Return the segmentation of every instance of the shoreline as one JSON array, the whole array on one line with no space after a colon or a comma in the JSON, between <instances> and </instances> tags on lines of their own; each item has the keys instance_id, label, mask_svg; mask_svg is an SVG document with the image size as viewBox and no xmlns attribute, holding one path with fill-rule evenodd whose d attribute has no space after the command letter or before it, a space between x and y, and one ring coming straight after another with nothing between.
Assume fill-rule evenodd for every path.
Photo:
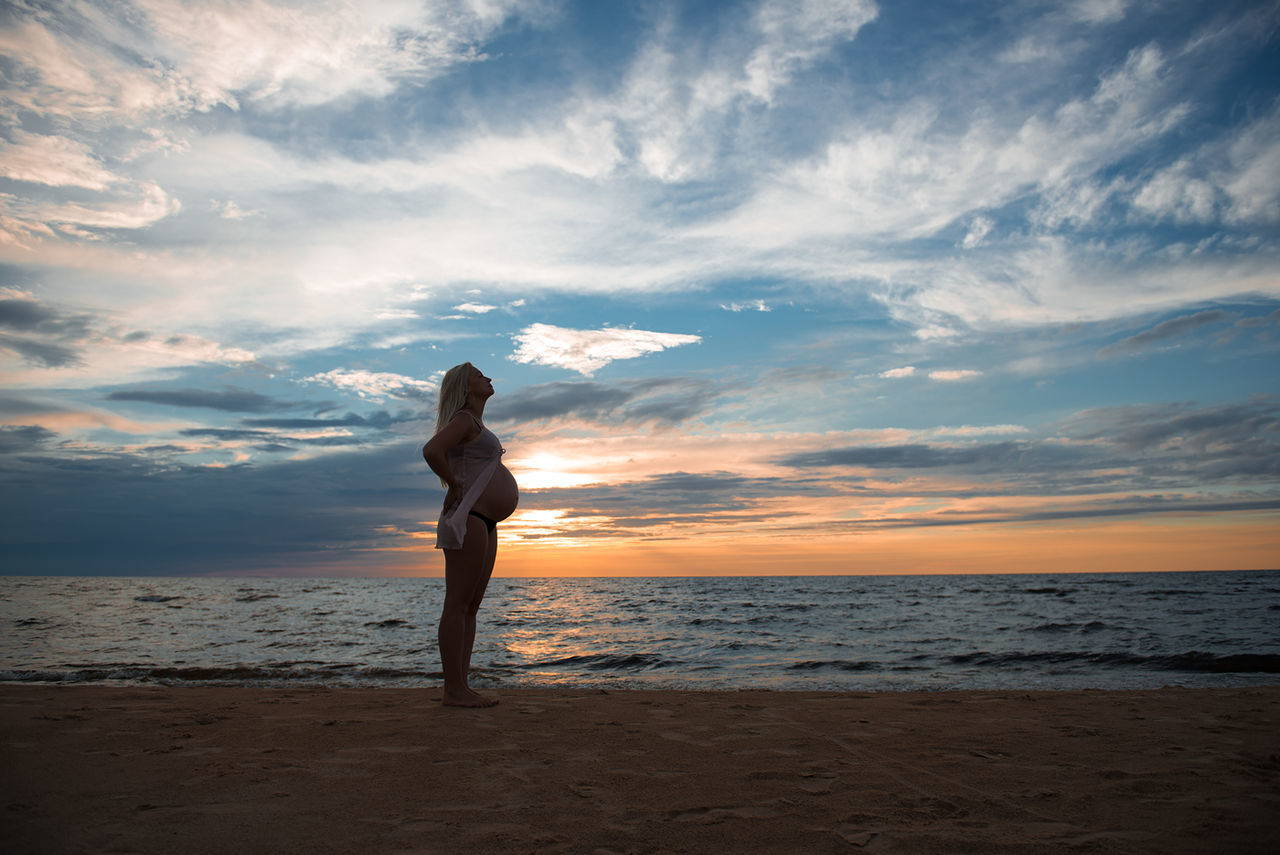
<instances>
[{"instance_id":1,"label":"shoreline","mask_svg":"<svg viewBox=\"0 0 1280 855\"><path fill-rule=\"evenodd\" d=\"M1202 689L828 692L793 690L489 689L502 703L486 710L442 708L439 689L206 687L0 684L7 851L414 852L787 852L1272 852L1280 843L1280 686Z\"/></svg>"}]
</instances>

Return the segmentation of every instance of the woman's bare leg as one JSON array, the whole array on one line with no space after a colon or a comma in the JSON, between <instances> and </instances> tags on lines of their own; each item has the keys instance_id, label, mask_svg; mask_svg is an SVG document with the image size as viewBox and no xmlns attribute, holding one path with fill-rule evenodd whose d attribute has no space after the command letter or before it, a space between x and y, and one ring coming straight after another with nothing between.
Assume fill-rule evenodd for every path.
<instances>
[{"instance_id":1,"label":"woman's bare leg","mask_svg":"<svg viewBox=\"0 0 1280 855\"><path fill-rule=\"evenodd\" d=\"M443 701L445 705L468 706L489 706L497 702L473 692L468 685L468 675L476 628L476 615L492 572L497 538L490 535L485 524L477 518L469 517L462 548L445 550L446 593L439 624L438 639L442 662L445 686Z\"/></svg>"},{"instance_id":2,"label":"woman's bare leg","mask_svg":"<svg viewBox=\"0 0 1280 855\"><path fill-rule=\"evenodd\" d=\"M486 549L483 561L483 582L478 585L474 598L469 604L467 613L466 656L468 667L471 660L476 632L477 615L493 571L496 562L497 540L496 530L490 534L486 526L487 542Z\"/></svg>"}]
</instances>

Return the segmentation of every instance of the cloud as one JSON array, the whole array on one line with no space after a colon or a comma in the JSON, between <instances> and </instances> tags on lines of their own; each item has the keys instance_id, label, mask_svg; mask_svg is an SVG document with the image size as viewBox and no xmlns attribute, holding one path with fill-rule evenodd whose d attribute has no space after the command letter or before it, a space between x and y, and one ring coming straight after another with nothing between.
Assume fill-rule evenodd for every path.
<instances>
[{"instance_id":1,"label":"cloud","mask_svg":"<svg viewBox=\"0 0 1280 855\"><path fill-rule=\"evenodd\" d=\"M132 356L143 356L144 361L172 365L211 363L246 365L257 361L252 351L226 346L201 337L181 334L161 336L140 329L126 334L116 330L96 330L89 315L64 312L32 300L0 300L0 348L16 353L29 364L50 369L60 369L86 366L91 354L95 361L112 363L116 380L121 377ZM37 336L16 334L8 330L28 332Z\"/></svg>"},{"instance_id":2,"label":"cloud","mask_svg":"<svg viewBox=\"0 0 1280 855\"><path fill-rule=\"evenodd\" d=\"M916 371L915 366L906 366L898 368L890 369L880 373L879 377L887 379L895 379L909 377L914 375Z\"/></svg>"},{"instance_id":3,"label":"cloud","mask_svg":"<svg viewBox=\"0 0 1280 855\"><path fill-rule=\"evenodd\" d=\"M892 115L887 125L878 128L860 120L826 146L821 155L793 168L791 181L815 197L832 199L833 228L872 235L923 238L934 234L965 216L981 210L996 210L1025 193L1069 184L1177 127L1189 114L1184 105L1168 104L1170 87L1163 72L1167 60L1154 44L1132 51L1124 64L1101 77L1090 97L1072 99L1046 115L984 115L955 130L941 104L913 104ZM792 208L791 192L779 190L773 199L760 199L757 204L780 203Z\"/></svg>"},{"instance_id":4,"label":"cloud","mask_svg":"<svg viewBox=\"0 0 1280 855\"><path fill-rule=\"evenodd\" d=\"M1218 485L1272 484L1280 474L1280 405L1271 399L1260 399L1236 404L1199 407L1183 404L1151 405L1083 410L1057 425L1046 426L1054 435L1015 441L965 443L919 442L861 444L803 450L775 458L776 464L815 472L831 466L910 474L924 469L946 473L949 479L930 482L895 481L877 486L886 495L1002 495L1092 495L1159 490L1197 495L1216 502Z\"/></svg>"},{"instance_id":5,"label":"cloud","mask_svg":"<svg viewBox=\"0 0 1280 855\"><path fill-rule=\"evenodd\" d=\"M37 300L27 293L10 288L0 289L0 347L16 353L31 364L55 369L82 364L82 355L79 345L90 334L90 316L82 314L66 312Z\"/></svg>"},{"instance_id":6,"label":"cloud","mask_svg":"<svg viewBox=\"0 0 1280 855\"><path fill-rule=\"evenodd\" d=\"M230 412L269 412L310 406L306 403L285 401L247 390L227 387L222 392L202 389L146 390L118 390L107 394L107 400L137 402L188 408L204 408Z\"/></svg>"},{"instance_id":7,"label":"cloud","mask_svg":"<svg viewBox=\"0 0 1280 855\"><path fill-rule=\"evenodd\" d=\"M1127 0L1077 0L1070 6L1070 13L1080 21L1092 24L1110 23L1123 19L1128 4Z\"/></svg>"},{"instance_id":8,"label":"cloud","mask_svg":"<svg viewBox=\"0 0 1280 855\"><path fill-rule=\"evenodd\" d=\"M438 390L438 377L422 380L398 374L354 369L335 369L307 377L301 382L323 384L336 388L355 392L359 397L379 401L389 398L426 399Z\"/></svg>"},{"instance_id":9,"label":"cloud","mask_svg":"<svg viewBox=\"0 0 1280 855\"><path fill-rule=\"evenodd\" d=\"M304 445L328 447L365 446L370 444L367 439L348 433L328 433L307 435L285 434L264 430L208 428L186 429L179 432L183 437L210 438L235 443L245 440L255 440L262 444L264 449L273 452L287 450L297 445Z\"/></svg>"},{"instance_id":10,"label":"cloud","mask_svg":"<svg viewBox=\"0 0 1280 855\"><path fill-rule=\"evenodd\" d=\"M940 370L930 371L928 375L930 379L937 381L948 382L952 382L970 380L982 375L981 371L970 369L962 369L958 370Z\"/></svg>"},{"instance_id":11,"label":"cloud","mask_svg":"<svg viewBox=\"0 0 1280 855\"><path fill-rule=\"evenodd\" d=\"M1011 464L1026 465L1034 458L1039 465L1050 464L1056 468L1070 465L1080 459L1082 452L1074 449L1039 446L1022 442L1000 442L956 447L910 444L883 446L849 447L792 454L780 458L779 462L784 465L806 468L837 466L896 469L946 468L954 467L1005 468Z\"/></svg>"},{"instance_id":12,"label":"cloud","mask_svg":"<svg viewBox=\"0 0 1280 855\"><path fill-rule=\"evenodd\" d=\"M88 332L89 316L65 312L37 300L29 294L10 288L0 289L0 328L76 337L84 337Z\"/></svg>"},{"instance_id":13,"label":"cloud","mask_svg":"<svg viewBox=\"0 0 1280 855\"><path fill-rule=\"evenodd\" d=\"M1179 223L1208 222L1216 216L1220 190L1207 180L1195 177L1191 174L1192 166L1189 159L1184 158L1172 165L1164 168L1151 177L1132 198L1132 204L1138 211L1158 219L1170 219Z\"/></svg>"},{"instance_id":14,"label":"cloud","mask_svg":"<svg viewBox=\"0 0 1280 855\"><path fill-rule=\"evenodd\" d=\"M484 314L495 310L499 307L495 305L473 303L469 302L452 307L457 311L475 314Z\"/></svg>"},{"instance_id":15,"label":"cloud","mask_svg":"<svg viewBox=\"0 0 1280 855\"><path fill-rule=\"evenodd\" d=\"M89 147L83 143L63 137L28 133L15 129L8 140L0 140L0 175L15 181L22 181L54 186L72 186L101 191L121 179L102 166Z\"/></svg>"},{"instance_id":16,"label":"cloud","mask_svg":"<svg viewBox=\"0 0 1280 855\"><path fill-rule=\"evenodd\" d=\"M726 391L695 380L661 378L657 379L625 381L617 385L607 385L595 382L565 381L527 386L495 398L486 410L488 419L524 425L531 421L565 418L611 425L652 423L677 424L705 413L712 407L717 396Z\"/></svg>"},{"instance_id":17,"label":"cloud","mask_svg":"<svg viewBox=\"0 0 1280 855\"><path fill-rule=\"evenodd\" d=\"M982 216L975 216L972 220L968 231L961 243L962 248L972 249L981 245L994 226L994 222L989 218Z\"/></svg>"},{"instance_id":18,"label":"cloud","mask_svg":"<svg viewBox=\"0 0 1280 855\"><path fill-rule=\"evenodd\" d=\"M789 83L796 71L806 67L837 45L854 39L862 27L874 20L878 14L877 5L869 0L766 0L756 10L754 24L762 39L745 63L746 92L766 103L771 101L774 93Z\"/></svg>"},{"instance_id":19,"label":"cloud","mask_svg":"<svg viewBox=\"0 0 1280 855\"><path fill-rule=\"evenodd\" d=\"M0 334L0 348L14 352L30 364L54 369L83 364L80 350L62 345L19 336Z\"/></svg>"},{"instance_id":20,"label":"cloud","mask_svg":"<svg viewBox=\"0 0 1280 855\"><path fill-rule=\"evenodd\" d=\"M356 152L339 138L300 149L271 135L275 119L306 103L314 68L279 55L284 71L245 83L230 66L206 76L203 65L230 62L205 46L185 52L167 68L171 78L225 80L168 108L186 147L161 161L113 161L87 135L80 139L112 171L152 181L174 200L197 200L163 228L198 228L197 212L218 229L234 227L200 202L234 195L239 205L271 217L272 229L235 236L242 258L219 257L217 274L201 270L187 248L156 248L145 277L166 288L210 277L207 299L187 285L182 322L215 312L227 328L274 322L289 299L310 331L327 330L335 343L383 321L425 277L436 294L456 293L458 283L580 293L690 289L749 272L858 299L869 292L900 320L924 329L1006 322L1037 323L1125 315L1133 306L1108 284L1131 272L1122 253L1108 254L1102 241L1041 243L1041 232L1088 225L1123 204L1149 176L1129 164L1160 162L1161 146L1197 107L1179 102L1186 45L1141 41L1127 59L1109 43L1098 66L1064 69L1062 79L1097 83L1047 88L1021 69L985 70L981 86L959 93L936 81L973 78L950 51L924 63L929 84L902 79L898 97L834 105L815 115L802 140L784 132L793 113L807 109L814 94L853 84L834 75L847 43L875 37L871 3L753 4L711 15L715 24L695 32L662 15L591 84L555 98L534 98L497 120L461 126L444 138L386 136L385 145ZM1207 283L1224 293L1275 289L1224 259L1204 260L1197 272L1152 270L1135 288L1164 308ZM528 8L507 5L432 7L473 50ZM132 36L119 21L96 28L111 44L168 40L194 26L169 13L163 27L141 20ZM228 104L219 91L238 104L236 132L208 133L185 117L200 104ZM376 46L384 23L420 14L396 9L361 29L371 14L337 3L324 8ZM1270 164L1261 127L1229 176L1248 176ZM256 7L228 3L207 20L241 33ZM355 88L325 105L335 116L364 115L375 104L341 98L385 90ZM391 75L382 106L399 105L419 80ZM937 258L926 242L940 234L946 247L972 245L964 259ZM328 28L327 23L285 22L265 5L271 27ZM983 220L1001 223L999 246L978 235ZM1242 195L1239 210L1268 211L1265 192L1253 201ZM23 220L33 229L55 222L44 208ZM132 248L101 253L122 266ZM250 293L224 284L238 281L265 283ZM1048 210L1031 225L1019 219L1044 207ZM1262 171L1239 189L1265 186ZM672 194L655 206L655 191ZM217 174L219 188L200 178Z\"/></svg>"},{"instance_id":21,"label":"cloud","mask_svg":"<svg viewBox=\"0 0 1280 855\"><path fill-rule=\"evenodd\" d=\"M237 365L256 362L256 358L253 352L241 348L226 346L199 336L180 334L162 336L146 331L139 330L120 337L119 343L130 348L157 354L182 364L217 363Z\"/></svg>"},{"instance_id":22,"label":"cloud","mask_svg":"<svg viewBox=\"0 0 1280 855\"><path fill-rule=\"evenodd\" d=\"M1232 320L1235 316L1221 310L1208 310L1167 320L1149 329L1111 344L1097 351L1098 356L1103 357L1130 354L1143 350L1156 343L1184 336L1193 331L1202 327Z\"/></svg>"},{"instance_id":23,"label":"cloud","mask_svg":"<svg viewBox=\"0 0 1280 855\"><path fill-rule=\"evenodd\" d=\"M632 394L622 388L591 382L555 382L524 387L496 398L488 407L490 418L502 421L526 421L572 415L584 418L597 418L632 400Z\"/></svg>"},{"instance_id":24,"label":"cloud","mask_svg":"<svg viewBox=\"0 0 1280 855\"><path fill-rule=\"evenodd\" d=\"M1087 441L1106 440L1127 450L1149 452L1161 450L1169 454L1190 453L1196 462L1204 463L1208 457L1230 456L1246 467L1250 453L1256 455L1256 473L1280 470L1280 405L1268 396L1244 403L1199 407L1188 404L1142 405L1085 410L1063 424L1064 433Z\"/></svg>"},{"instance_id":25,"label":"cloud","mask_svg":"<svg viewBox=\"0 0 1280 855\"><path fill-rule=\"evenodd\" d=\"M32 425L1 425L0 430L0 454L24 453L36 450L57 434L40 426Z\"/></svg>"},{"instance_id":26,"label":"cloud","mask_svg":"<svg viewBox=\"0 0 1280 855\"><path fill-rule=\"evenodd\" d=\"M214 210L218 212L219 216L224 219L231 220L240 220L252 217L262 216L262 210L243 210L235 201L229 200L221 203L217 202L212 203Z\"/></svg>"},{"instance_id":27,"label":"cloud","mask_svg":"<svg viewBox=\"0 0 1280 855\"><path fill-rule=\"evenodd\" d=\"M273 571L297 573L302 566L314 573L331 563L345 573L353 566L379 568L398 559L401 574L426 569L435 557L428 548L416 553L420 558L405 563L402 553L378 554L377 549L402 549L412 543L402 532L430 531L423 509L439 501L440 491L411 446L397 445L356 449L337 447L323 455L256 466L207 467L168 462L159 464L143 455L111 451L77 460L74 466L47 455L4 455L0 460L0 477L7 483L31 483L31 490L0 490L0 538L5 543L6 557L30 573L122 574L139 575ZM83 513L85 496L107 497ZM350 439L335 436L334 444Z\"/></svg>"},{"instance_id":28,"label":"cloud","mask_svg":"<svg viewBox=\"0 0 1280 855\"><path fill-rule=\"evenodd\" d=\"M613 361L634 358L678 346L701 342L701 336L609 327L596 330L580 330L538 323L527 327L512 338L518 346L509 359L519 363L558 366L590 376Z\"/></svg>"},{"instance_id":29,"label":"cloud","mask_svg":"<svg viewBox=\"0 0 1280 855\"><path fill-rule=\"evenodd\" d=\"M242 420L242 424L254 427L297 429L322 429L338 427L365 427L385 429L397 423L421 419L421 414L403 412L397 416L393 416L385 411L378 411L364 416L351 412L340 418L327 419L317 418L247 418Z\"/></svg>"},{"instance_id":30,"label":"cloud","mask_svg":"<svg viewBox=\"0 0 1280 855\"><path fill-rule=\"evenodd\" d=\"M189 131L180 125L193 114L222 108L233 111L313 107L347 98L391 96L400 86L421 85L456 66L486 59L477 45L514 17L538 18L541 4L524 0L450 0L429 4L321 0L300 11L288 3L254 0L174 5L166 0L135 0L107 8L91 3L21 4L9 9L0 28L0 49L9 68L5 78L16 83L0 90L0 117L12 128L0 144L0 176L53 188L82 188L103 194L97 201L63 193L61 200L0 196L0 205L8 209L0 236L20 246L50 238L92 239L97 229L141 229L178 212L180 203L156 182L128 177L132 164L150 152L181 152L189 147ZM228 201L220 214L235 219L260 213Z\"/></svg>"},{"instance_id":31,"label":"cloud","mask_svg":"<svg viewBox=\"0 0 1280 855\"><path fill-rule=\"evenodd\" d=\"M10 236L9 242L24 246L21 236L32 238L53 237L92 239L94 235L86 229L142 229L176 213L181 209L181 203L152 181L122 182L101 194L97 201L51 201L0 194L0 202L8 212L6 229Z\"/></svg>"},{"instance_id":32,"label":"cloud","mask_svg":"<svg viewBox=\"0 0 1280 855\"><path fill-rule=\"evenodd\" d=\"M855 39L860 29L877 17L876 5L868 0L763 0L744 15L739 8L726 8L713 37L688 37L668 19L660 19L651 36L636 53L620 90L605 100L584 105L578 114L579 125L606 129L611 139L595 148L603 152L633 151L636 165L661 182L679 182L694 179L715 170L719 133L731 132L734 119L761 107L770 108L795 79L839 46Z\"/></svg>"},{"instance_id":33,"label":"cloud","mask_svg":"<svg viewBox=\"0 0 1280 855\"><path fill-rule=\"evenodd\" d=\"M383 96L402 81L424 82L456 65L484 59L475 45L528 4L499 0L482 4L448 1L426 5L323 0L302 14L287 4L262 0L231 0L225 3L176 6L166 0L137 0L114 15L81 3L13 10L0 35L0 47L23 72L28 85L9 96L16 106L39 115L103 124L227 106L237 110L246 102L315 105L352 95Z\"/></svg>"},{"instance_id":34,"label":"cloud","mask_svg":"<svg viewBox=\"0 0 1280 855\"><path fill-rule=\"evenodd\" d=\"M771 307L766 304L761 298L756 300L747 302L735 302L727 304L721 304L721 308L736 313L749 310L761 312L768 312L772 311Z\"/></svg>"}]
</instances>

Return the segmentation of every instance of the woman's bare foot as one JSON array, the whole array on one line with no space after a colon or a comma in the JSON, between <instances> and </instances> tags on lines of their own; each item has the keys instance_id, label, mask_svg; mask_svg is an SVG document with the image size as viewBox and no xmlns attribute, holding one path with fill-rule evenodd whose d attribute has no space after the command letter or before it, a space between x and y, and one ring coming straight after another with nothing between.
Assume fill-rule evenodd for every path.
<instances>
[{"instance_id":1,"label":"woman's bare foot","mask_svg":"<svg viewBox=\"0 0 1280 855\"><path fill-rule=\"evenodd\" d=\"M445 693L442 700L443 705L450 706L472 708L485 708L498 705L498 699L484 696L468 689L463 693Z\"/></svg>"}]
</instances>

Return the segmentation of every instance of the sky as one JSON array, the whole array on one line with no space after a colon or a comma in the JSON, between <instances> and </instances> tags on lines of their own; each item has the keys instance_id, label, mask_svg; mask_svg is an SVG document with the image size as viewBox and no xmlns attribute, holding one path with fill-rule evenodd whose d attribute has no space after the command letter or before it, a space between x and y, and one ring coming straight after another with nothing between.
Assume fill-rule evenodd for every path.
<instances>
[{"instance_id":1,"label":"sky","mask_svg":"<svg viewBox=\"0 0 1280 855\"><path fill-rule=\"evenodd\" d=\"M522 489L520 510L501 526L497 576L1037 572L1280 568L1280 5L1270 2L748 0L744 2L493 0L271 2L267 0L15 0L0 7L0 539L5 574L441 576L433 529L443 492L421 459L443 371L469 360L495 380L486 416Z\"/></svg>"}]
</instances>

